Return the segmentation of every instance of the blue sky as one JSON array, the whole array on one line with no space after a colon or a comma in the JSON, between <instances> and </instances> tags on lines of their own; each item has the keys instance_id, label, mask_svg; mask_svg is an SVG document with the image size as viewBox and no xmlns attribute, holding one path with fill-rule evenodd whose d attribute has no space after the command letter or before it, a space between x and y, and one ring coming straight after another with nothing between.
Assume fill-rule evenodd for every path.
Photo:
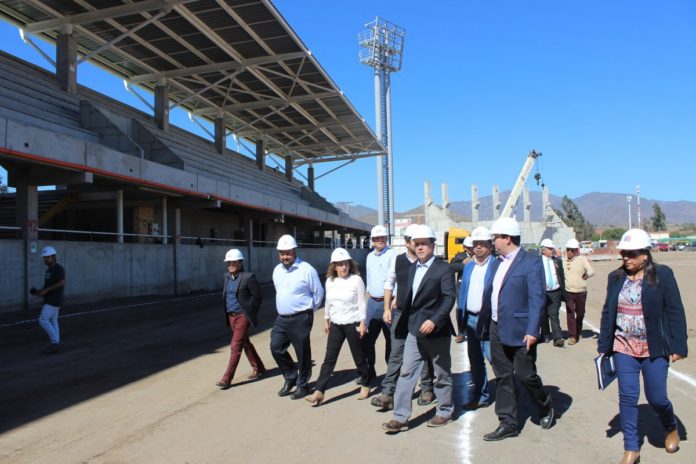
<instances>
[{"instance_id":1,"label":"blue sky","mask_svg":"<svg viewBox=\"0 0 696 464\"><path fill-rule=\"evenodd\" d=\"M536 164L552 194L576 197L593 191L633 193L639 183L643 197L660 200L695 200L693 181L696 141L696 2L633 0L598 1L439 1L428 4L405 1L362 1L278 0L273 3L370 125L374 127L374 91L371 69L359 64L357 38L365 23L379 15L407 29L403 71L392 76L392 101L396 211L404 211L423 203L423 182L430 179L434 199L439 202L440 183L448 182L450 201L470 199L470 184L477 183L480 195L487 195L495 183L503 190L510 189L530 149L544 153ZM331 201L348 201L376 208L376 160L360 160L317 181L317 190ZM140 103L125 93L119 81L98 77L100 73L82 65L79 72L80 82L141 107ZM1 24L2 49L41 64L42 58L20 41L15 28ZM174 124L186 125L184 115L172 115ZM317 175L336 164L317 166ZM539 188L530 180L531 191Z\"/></svg>"}]
</instances>

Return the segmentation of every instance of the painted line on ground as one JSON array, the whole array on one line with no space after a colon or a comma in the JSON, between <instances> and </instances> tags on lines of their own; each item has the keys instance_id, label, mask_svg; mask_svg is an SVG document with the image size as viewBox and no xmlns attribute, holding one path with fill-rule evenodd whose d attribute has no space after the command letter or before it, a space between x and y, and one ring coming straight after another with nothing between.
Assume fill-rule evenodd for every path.
<instances>
[{"instance_id":1,"label":"painted line on ground","mask_svg":"<svg viewBox=\"0 0 696 464\"><path fill-rule=\"evenodd\" d=\"M471 464L471 443L472 425L474 414L463 410L455 424L458 424L459 431L454 441L457 445L460 464ZM456 358L456 364L451 371L456 372L465 372L470 370L468 361L467 342L459 344L455 344L455 349L459 347L459 352ZM464 384L461 388L468 388Z\"/></svg>"}]
</instances>

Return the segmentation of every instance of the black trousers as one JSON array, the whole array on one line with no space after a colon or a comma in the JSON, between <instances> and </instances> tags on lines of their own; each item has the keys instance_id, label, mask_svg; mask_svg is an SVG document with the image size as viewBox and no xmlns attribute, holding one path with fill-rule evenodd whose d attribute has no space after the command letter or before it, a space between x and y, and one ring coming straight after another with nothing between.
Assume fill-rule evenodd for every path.
<instances>
[{"instance_id":1,"label":"black trousers","mask_svg":"<svg viewBox=\"0 0 696 464\"><path fill-rule=\"evenodd\" d=\"M311 376L311 356L310 335L313 323L314 313L310 310L291 317L284 317L278 314L271 332L270 348L273 357L284 376L285 380L296 384L298 388L306 388ZM288 352L290 344L294 349L298 360L297 365Z\"/></svg>"},{"instance_id":2,"label":"black trousers","mask_svg":"<svg viewBox=\"0 0 696 464\"><path fill-rule=\"evenodd\" d=\"M501 423L518 429L517 410L517 401L514 382L515 378L524 386L535 404L539 408L540 414L545 415L551 405L551 398L544 389L543 383L536 370L536 363L537 344L533 345L528 352L525 346L513 346L503 345L499 337L498 326L497 322L491 321L490 334L492 366L497 379L496 392L495 411Z\"/></svg>"},{"instance_id":3,"label":"black trousers","mask_svg":"<svg viewBox=\"0 0 696 464\"><path fill-rule=\"evenodd\" d=\"M375 345L380 333L384 333L385 343L385 363L388 364L391 351L391 338L390 327L381 319L374 318L369 321L368 327L368 331L363 339L363 349L367 364L372 377L376 377L375 367L376 357Z\"/></svg>"},{"instance_id":4,"label":"black trousers","mask_svg":"<svg viewBox=\"0 0 696 464\"><path fill-rule=\"evenodd\" d=\"M344 342L347 341L353 360L360 375L360 385L365 386L369 386L371 380L369 372L362 348L362 342L357 329L360 323L340 324L331 323L328 336L325 356L315 388L322 393L326 390L326 386L335 368L339 354Z\"/></svg>"},{"instance_id":5,"label":"black trousers","mask_svg":"<svg viewBox=\"0 0 696 464\"><path fill-rule=\"evenodd\" d=\"M560 323L559 312L562 300L562 292L560 288L554 291L546 292L546 301L545 312L542 318L542 323L541 327L543 336L548 337L550 334L554 341L561 340L562 338L562 332Z\"/></svg>"}]
</instances>

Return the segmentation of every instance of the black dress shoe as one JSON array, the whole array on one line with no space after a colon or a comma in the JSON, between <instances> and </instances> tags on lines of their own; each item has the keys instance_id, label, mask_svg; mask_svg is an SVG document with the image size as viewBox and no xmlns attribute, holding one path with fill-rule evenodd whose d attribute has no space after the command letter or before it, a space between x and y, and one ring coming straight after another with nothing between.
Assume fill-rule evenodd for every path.
<instances>
[{"instance_id":1,"label":"black dress shoe","mask_svg":"<svg viewBox=\"0 0 696 464\"><path fill-rule=\"evenodd\" d=\"M515 437L519 435L517 429L511 426L500 424L496 430L488 434L484 435L484 441L499 441L511 437Z\"/></svg>"},{"instance_id":2,"label":"black dress shoe","mask_svg":"<svg viewBox=\"0 0 696 464\"><path fill-rule=\"evenodd\" d=\"M295 386L295 382L289 381L285 381L284 385L283 386L278 392L278 396L282 397L290 395L292 392L293 387Z\"/></svg>"},{"instance_id":3,"label":"black dress shoe","mask_svg":"<svg viewBox=\"0 0 696 464\"><path fill-rule=\"evenodd\" d=\"M547 429L551 428L554 422L555 418L555 412L553 408L554 407L549 407L545 414L542 416L540 420L540 424L543 429Z\"/></svg>"},{"instance_id":4,"label":"black dress shoe","mask_svg":"<svg viewBox=\"0 0 696 464\"><path fill-rule=\"evenodd\" d=\"M310 393L309 389L305 387L298 387L295 391L291 396L291 399L295 400L302 399L309 395Z\"/></svg>"}]
</instances>

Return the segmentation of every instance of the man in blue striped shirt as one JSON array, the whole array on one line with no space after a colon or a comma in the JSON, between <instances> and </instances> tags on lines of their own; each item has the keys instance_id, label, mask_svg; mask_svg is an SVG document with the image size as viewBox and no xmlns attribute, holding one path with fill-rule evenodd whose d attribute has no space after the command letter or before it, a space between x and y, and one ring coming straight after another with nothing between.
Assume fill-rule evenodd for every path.
<instances>
[{"instance_id":1,"label":"man in blue striped shirt","mask_svg":"<svg viewBox=\"0 0 696 464\"><path fill-rule=\"evenodd\" d=\"M310 264L303 261L296 254L297 243L291 235L284 235L279 240L277 247L280 262L273 271L273 280L276 291L276 307L278 314L271 332L271 352L285 379L284 385L278 393L280 397L292 394L291 399L301 399L309 394L308 383L311 376L311 358L310 335L313 322L313 314L321 305L324 295L324 290L316 271ZM298 360L296 364L288 352L290 344L294 349ZM296 385L296 391L291 392Z\"/></svg>"}]
</instances>

